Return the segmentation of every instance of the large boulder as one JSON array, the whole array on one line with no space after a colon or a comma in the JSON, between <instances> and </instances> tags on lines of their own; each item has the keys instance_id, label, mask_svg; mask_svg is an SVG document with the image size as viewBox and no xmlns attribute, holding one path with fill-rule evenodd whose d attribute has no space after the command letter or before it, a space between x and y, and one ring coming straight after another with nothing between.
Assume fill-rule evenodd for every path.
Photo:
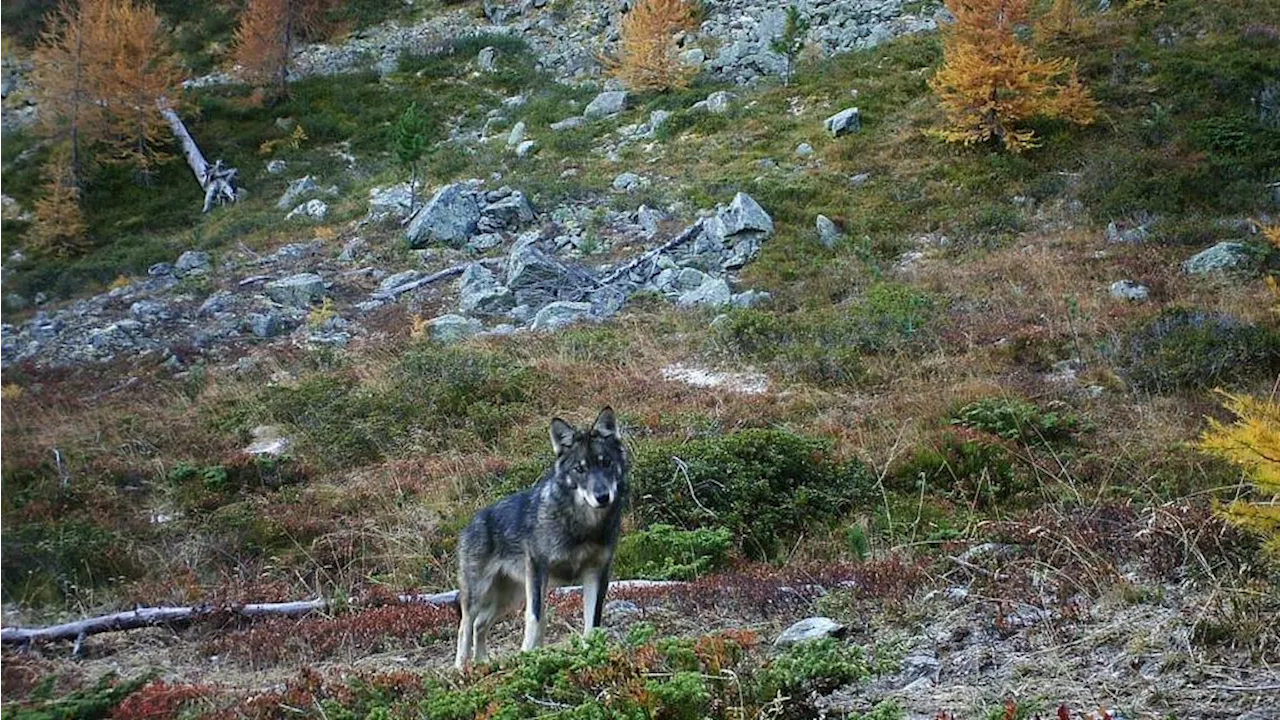
<instances>
[{"instance_id":1,"label":"large boulder","mask_svg":"<svg viewBox=\"0 0 1280 720\"><path fill-rule=\"evenodd\" d=\"M314 178L309 175L292 181L277 203L277 209L282 210L288 210L296 205L298 200L306 194L319 191L320 189Z\"/></svg>"},{"instance_id":2,"label":"large boulder","mask_svg":"<svg viewBox=\"0 0 1280 720\"><path fill-rule=\"evenodd\" d=\"M724 279L706 276L705 280L696 288L682 293L677 300L677 304L682 307L693 307L697 306L718 307L731 303L732 292Z\"/></svg>"},{"instance_id":3,"label":"large boulder","mask_svg":"<svg viewBox=\"0 0 1280 720\"><path fill-rule=\"evenodd\" d=\"M857 107L849 107L827 118L824 123L825 128L834 138L859 131L861 127L860 113Z\"/></svg>"},{"instance_id":4,"label":"large boulder","mask_svg":"<svg viewBox=\"0 0 1280 720\"><path fill-rule=\"evenodd\" d=\"M383 188L374 188L369 191L369 214L371 218L376 220L391 216L403 218L410 213L413 197L410 183L401 183Z\"/></svg>"},{"instance_id":5,"label":"large boulder","mask_svg":"<svg viewBox=\"0 0 1280 720\"><path fill-rule=\"evenodd\" d=\"M489 269L478 263L473 263L467 267L459 281L459 292L460 308L465 313L484 316L506 314L514 305L514 297L508 288L498 283L496 277Z\"/></svg>"},{"instance_id":6,"label":"large boulder","mask_svg":"<svg viewBox=\"0 0 1280 720\"><path fill-rule=\"evenodd\" d=\"M514 294L515 304L537 307L556 300L578 300L590 289L594 287L593 279L587 271L566 264L538 248L530 240L521 240L513 249L507 263L506 284Z\"/></svg>"},{"instance_id":7,"label":"large boulder","mask_svg":"<svg viewBox=\"0 0 1280 720\"><path fill-rule=\"evenodd\" d=\"M179 277L184 277L190 275L202 274L208 272L212 264L209 253L198 251L186 251L180 255L173 267L173 274Z\"/></svg>"},{"instance_id":8,"label":"large boulder","mask_svg":"<svg viewBox=\"0 0 1280 720\"><path fill-rule=\"evenodd\" d=\"M453 343L473 336L484 330L481 322L475 319L455 314L450 314L437 317L428 322L428 328L429 336L435 341L445 343Z\"/></svg>"},{"instance_id":9,"label":"large boulder","mask_svg":"<svg viewBox=\"0 0 1280 720\"><path fill-rule=\"evenodd\" d=\"M558 301L549 304L542 308L535 316L531 326L533 330L548 331L558 330L571 324L592 318L592 304L587 302Z\"/></svg>"},{"instance_id":10,"label":"large boulder","mask_svg":"<svg viewBox=\"0 0 1280 720\"><path fill-rule=\"evenodd\" d=\"M797 622L785 630L775 641L775 647L786 647L824 638L831 637L840 637L846 632L846 628L838 622L826 617L812 617Z\"/></svg>"},{"instance_id":11,"label":"large boulder","mask_svg":"<svg viewBox=\"0 0 1280 720\"><path fill-rule=\"evenodd\" d=\"M1232 242L1220 242L1215 245L1197 254L1182 263L1183 272L1194 275L1204 275L1242 268L1247 266L1253 261L1244 243Z\"/></svg>"},{"instance_id":12,"label":"large boulder","mask_svg":"<svg viewBox=\"0 0 1280 720\"><path fill-rule=\"evenodd\" d=\"M718 213L719 218L723 224L723 236L730 237L740 233L758 231L770 236L773 232L774 227L772 219L756 201L748 195L738 191L729 206Z\"/></svg>"},{"instance_id":13,"label":"large boulder","mask_svg":"<svg viewBox=\"0 0 1280 720\"><path fill-rule=\"evenodd\" d=\"M835 222L826 216L819 214L816 219L816 228L818 232L820 243L826 248L830 249L835 247L843 237L843 234Z\"/></svg>"},{"instance_id":14,"label":"large boulder","mask_svg":"<svg viewBox=\"0 0 1280 720\"><path fill-rule=\"evenodd\" d=\"M408 227L406 234L410 247L417 249L438 242L461 248L476 231L481 215L481 208L474 195L465 184L455 183L441 188L413 218Z\"/></svg>"},{"instance_id":15,"label":"large boulder","mask_svg":"<svg viewBox=\"0 0 1280 720\"><path fill-rule=\"evenodd\" d=\"M307 307L325 296L325 285L322 277L313 273L302 273L267 283L264 290L269 298L283 305L297 307Z\"/></svg>"},{"instance_id":16,"label":"large boulder","mask_svg":"<svg viewBox=\"0 0 1280 720\"><path fill-rule=\"evenodd\" d=\"M599 118L618 113L625 108L627 97L627 91L604 91L593 99L584 110L584 116L588 118Z\"/></svg>"},{"instance_id":17,"label":"large boulder","mask_svg":"<svg viewBox=\"0 0 1280 720\"><path fill-rule=\"evenodd\" d=\"M513 191L508 195L483 207L481 226L490 226L490 229L513 228L533 221L535 213L526 196L521 191Z\"/></svg>"}]
</instances>

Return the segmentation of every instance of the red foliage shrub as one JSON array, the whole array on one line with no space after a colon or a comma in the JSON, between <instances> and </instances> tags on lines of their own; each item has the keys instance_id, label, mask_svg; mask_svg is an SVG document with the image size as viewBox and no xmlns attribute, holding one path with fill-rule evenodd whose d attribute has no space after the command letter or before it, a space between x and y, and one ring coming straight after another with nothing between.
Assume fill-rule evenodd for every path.
<instances>
[{"instance_id":1,"label":"red foliage shrub","mask_svg":"<svg viewBox=\"0 0 1280 720\"><path fill-rule=\"evenodd\" d=\"M128 695L111 713L112 720L177 720L189 702L214 695L215 690L206 685L169 684L162 680L157 680Z\"/></svg>"}]
</instances>

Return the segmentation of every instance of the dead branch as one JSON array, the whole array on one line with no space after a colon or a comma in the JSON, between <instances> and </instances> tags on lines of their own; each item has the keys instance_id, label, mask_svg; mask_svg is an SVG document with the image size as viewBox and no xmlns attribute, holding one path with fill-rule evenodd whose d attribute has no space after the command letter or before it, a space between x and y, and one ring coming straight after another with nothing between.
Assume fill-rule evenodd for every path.
<instances>
[{"instance_id":1,"label":"dead branch","mask_svg":"<svg viewBox=\"0 0 1280 720\"><path fill-rule=\"evenodd\" d=\"M470 263L466 263L450 267L433 274L395 286L384 291L374 293L371 297L382 300L393 300L404 293L425 285L462 274Z\"/></svg>"},{"instance_id":2,"label":"dead branch","mask_svg":"<svg viewBox=\"0 0 1280 720\"><path fill-rule=\"evenodd\" d=\"M37 642L64 640L74 640L78 648L88 636L102 633L123 631L147 627L191 622L212 616L229 614L247 618L278 617L298 617L361 603L344 603L322 598L274 603L257 603L222 606L205 605L164 607L140 607L130 610L42 628L20 628L8 627L0 629L0 645L27 645ZM458 590L429 594L399 595L398 603L443 606L456 606ZM610 583L610 589L626 589L680 586L686 584L679 581L626 580ZM554 589L552 593L559 596L581 593L581 586L567 586Z\"/></svg>"},{"instance_id":3,"label":"dead branch","mask_svg":"<svg viewBox=\"0 0 1280 720\"><path fill-rule=\"evenodd\" d=\"M644 253L638 257L613 271L598 281L599 285L607 285L623 277L632 270L646 262L651 261L661 254L669 251L687 242L698 235L703 226L703 220L699 220L678 235L662 245Z\"/></svg>"}]
</instances>

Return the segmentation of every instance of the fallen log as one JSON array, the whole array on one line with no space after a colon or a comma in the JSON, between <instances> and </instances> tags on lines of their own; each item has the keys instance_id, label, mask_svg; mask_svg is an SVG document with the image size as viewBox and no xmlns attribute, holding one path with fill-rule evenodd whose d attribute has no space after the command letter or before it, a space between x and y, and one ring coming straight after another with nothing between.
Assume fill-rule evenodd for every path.
<instances>
[{"instance_id":1,"label":"fallen log","mask_svg":"<svg viewBox=\"0 0 1280 720\"><path fill-rule=\"evenodd\" d=\"M669 251L687 242L698 235L703 226L703 219L698 221L664 244L648 251L613 271L608 275L598 280L599 285L607 285L621 278L645 262L651 261L661 254Z\"/></svg>"},{"instance_id":2,"label":"fallen log","mask_svg":"<svg viewBox=\"0 0 1280 720\"><path fill-rule=\"evenodd\" d=\"M362 603L340 602L322 598L308 600L271 603L255 603L226 606L205 605L161 607L141 607L130 610L42 628L22 628L8 627L0 629L0 645L28 645L32 643L62 640L75 640L78 646L88 636L101 633L124 631L146 627L189 622L216 615L233 615L249 618L276 617L299 617L342 607L358 606ZM458 590L430 594L399 595L396 599L402 604L419 604L441 606L457 605ZM686 584L679 581L625 580L611 583L610 589L627 589L680 586ZM552 593L560 596L581 593L581 586L567 586L553 589Z\"/></svg>"},{"instance_id":3,"label":"fallen log","mask_svg":"<svg viewBox=\"0 0 1280 720\"><path fill-rule=\"evenodd\" d=\"M412 281L406 282L383 291L373 293L370 297L380 300L394 300L400 295L428 284L460 275L464 272L470 263L450 267L433 274Z\"/></svg>"}]
</instances>

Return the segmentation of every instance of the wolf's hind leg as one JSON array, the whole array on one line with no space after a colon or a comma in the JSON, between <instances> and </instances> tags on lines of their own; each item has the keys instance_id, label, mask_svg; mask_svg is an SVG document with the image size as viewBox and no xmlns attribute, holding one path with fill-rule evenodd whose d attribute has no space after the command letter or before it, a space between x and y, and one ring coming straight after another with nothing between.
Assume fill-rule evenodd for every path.
<instances>
[{"instance_id":1,"label":"wolf's hind leg","mask_svg":"<svg viewBox=\"0 0 1280 720\"><path fill-rule=\"evenodd\" d=\"M457 652L455 660L455 668L460 671L464 669L467 662L470 658L473 639L473 620L472 615L469 611L467 599L464 592L460 597L460 604L461 618L459 628Z\"/></svg>"}]
</instances>

